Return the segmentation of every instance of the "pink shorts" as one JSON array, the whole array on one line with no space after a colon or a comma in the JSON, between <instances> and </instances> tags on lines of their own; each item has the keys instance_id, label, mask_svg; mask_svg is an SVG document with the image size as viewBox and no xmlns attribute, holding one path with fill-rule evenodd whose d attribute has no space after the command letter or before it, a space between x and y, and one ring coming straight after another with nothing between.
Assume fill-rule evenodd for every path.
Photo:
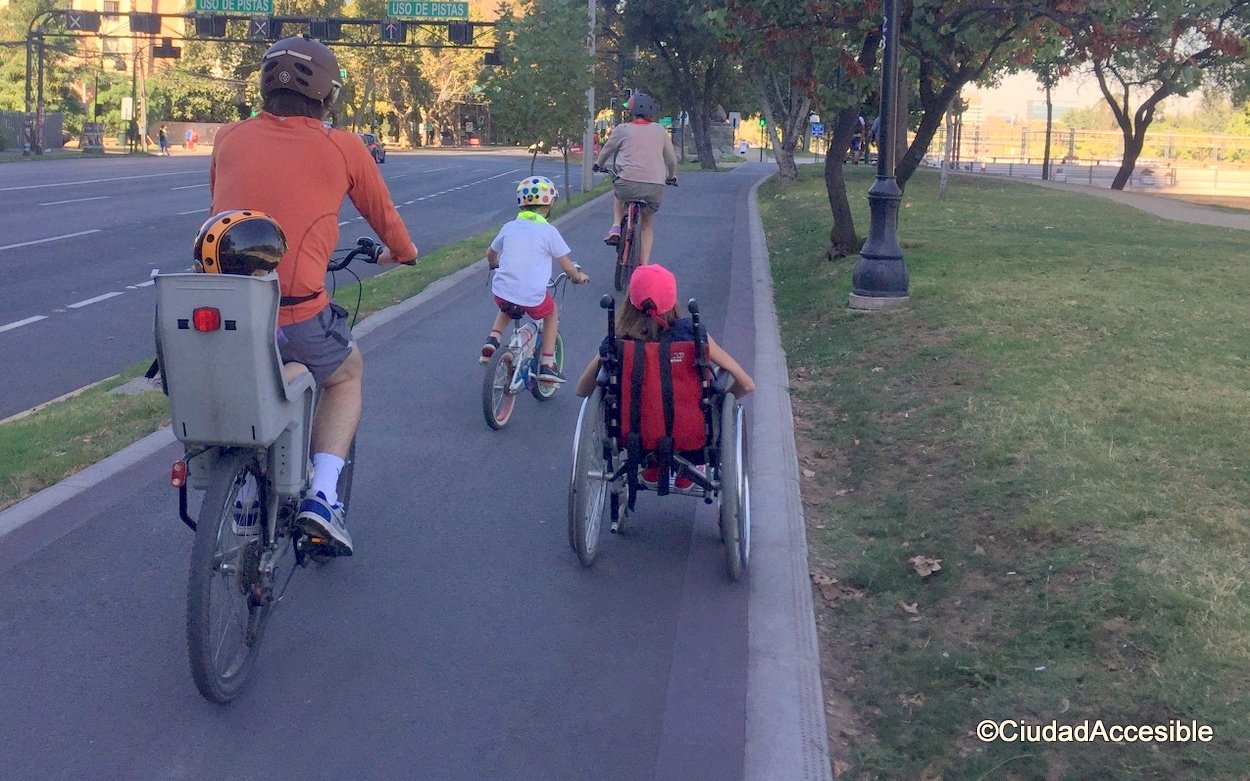
<instances>
[{"instance_id":1,"label":"pink shorts","mask_svg":"<svg viewBox=\"0 0 1250 781\"><path fill-rule=\"evenodd\" d=\"M556 310L555 303L550 291L547 291L544 299L540 304L528 307L513 303L497 296L493 298L501 311L511 314L521 311L536 320L542 320Z\"/></svg>"}]
</instances>

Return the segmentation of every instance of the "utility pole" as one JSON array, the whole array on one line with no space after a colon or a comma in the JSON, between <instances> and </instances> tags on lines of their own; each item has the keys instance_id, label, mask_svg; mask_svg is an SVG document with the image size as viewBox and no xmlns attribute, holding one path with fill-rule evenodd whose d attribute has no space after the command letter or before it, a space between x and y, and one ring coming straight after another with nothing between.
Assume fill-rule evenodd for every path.
<instances>
[{"instance_id":1,"label":"utility pole","mask_svg":"<svg viewBox=\"0 0 1250 781\"><path fill-rule=\"evenodd\" d=\"M593 184L592 169L594 155L595 113L595 86L596 28L596 0L587 0L589 29L588 38L588 52L590 56L590 73L589 86L587 92L587 122L583 142L582 173L582 192L588 191Z\"/></svg>"}]
</instances>

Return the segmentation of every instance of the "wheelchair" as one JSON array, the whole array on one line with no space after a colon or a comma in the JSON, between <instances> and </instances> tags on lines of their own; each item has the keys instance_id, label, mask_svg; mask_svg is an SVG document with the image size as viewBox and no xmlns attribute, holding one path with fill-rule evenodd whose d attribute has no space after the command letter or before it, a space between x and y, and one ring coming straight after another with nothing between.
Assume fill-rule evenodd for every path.
<instances>
[{"instance_id":1,"label":"wheelchair","mask_svg":"<svg viewBox=\"0 0 1250 781\"><path fill-rule=\"evenodd\" d=\"M729 576L738 581L748 567L750 548L750 507L746 426L743 409L729 390L732 380L727 372L718 372L709 359L706 331L700 321L697 301L687 304L695 326L695 342L617 340L615 332L615 300L606 294L599 303L608 315L608 343L616 348L603 357L594 392L583 401L575 430L568 507L568 540L583 566L590 567L598 553L601 531L607 521L613 534L623 533L625 520L634 512L637 495L643 491L699 497L707 504L718 503L720 532ZM659 475L657 481L644 480L644 471Z\"/></svg>"}]
</instances>

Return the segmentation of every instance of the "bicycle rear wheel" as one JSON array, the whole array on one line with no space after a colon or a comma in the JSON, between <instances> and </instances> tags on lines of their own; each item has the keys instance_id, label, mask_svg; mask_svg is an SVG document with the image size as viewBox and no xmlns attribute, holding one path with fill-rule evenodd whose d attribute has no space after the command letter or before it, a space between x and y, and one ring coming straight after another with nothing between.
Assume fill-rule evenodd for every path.
<instances>
[{"instance_id":1,"label":"bicycle rear wheel","mask_svg":"<svg viewBox=\"0 0 1250 781\"><path fill-rule=\"evenodd\" d=\"M607 509L610 486L606 477L612 471L612 461L604 459L604 441L607 436L605 418L603 390L598 389L582 403L574 438L574 450L568 502L568 533L570 545L583 566L590 567L597 554L602 522Z\"/></svg>"},{"instance_id":2,"label":"bicycle rear wheel","mask_svg":"<svg viewBox=\"0 0 1250 781\"><path fill-rule=\"evenodd\" d=\"M621 240L617 247L617 260L614 277L614 287L618 292L626 289L633 271L636 267L640 251L638 244L638 231L639 207L635 204L631 203L627 205L621 228Z\"/></svg>"},{"instance_id":3,"label":"bicycle rear wheel","mask_svg":"<svg viewBox=\"0 0 1250 781\"><path fill-rule=\"evenodd\" d=\"M516 396L511 391L515 357L510 350L500 347L495 350L487 365L482 388L482 409L487 424L493 429L498 430L503 428L509 420L515 406Z\"/></svg>"},{"instance_id":4,"label":"bicycle rear wheel","mask_svg":"<svg viewBox=\"0 0 1250 781\"><path fill-rule=\"evenodd\" d=\"M267 506L267 491L254 450L226 450L214 466L198 520L189 573L187 611L187 647L192 676L199 691L209 701L224 704L239 694L254 664L268 610L252 600L252 588L258 582L260 558L264 549L263 535L256 524L239 525L237 503L254 496L261 509Z\"/></svg>"}]
</instances>

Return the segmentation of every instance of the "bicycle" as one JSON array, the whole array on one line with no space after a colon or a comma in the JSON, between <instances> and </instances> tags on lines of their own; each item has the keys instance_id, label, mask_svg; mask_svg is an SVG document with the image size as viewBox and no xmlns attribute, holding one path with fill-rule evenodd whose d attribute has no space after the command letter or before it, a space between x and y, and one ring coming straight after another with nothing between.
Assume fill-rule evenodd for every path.
<instances>
[{"instance_id":1,"label":"bicycle","mask_svg":"<svg viewBox=\"0 0 1250 781\"><path fill-rule=\"evenodd\" d=\"M238 696L253 668L270 611L283 598L296 569L334 557L328 541L309 537L296 527L297 503L309 483L311 429L317 394L312 374L305 372L287 382L274 336L280 296L276 272L257 277L193 273L156 274L156 340L162 383L169 398L174 435L186 446L185 456L174 463L170 481L179 491L179 515L195 533L189 572L187 598L187 648L193 681L204 698L222 705ZM383 247L364 237L328 266L330 271L344 270L357 256L375 264ZM356 449L353 439L337 487L340 502L346 507L350 501ZM188 513L188 486L204 492L197 520Z\"/></svg>"},{"instance_id":2,"label":"bicycle","mask_svg":"<svg viewBox=\"0 0 1250 781\"><path fill-rule=\"evenodd\" d=\"M646 201L632 200L625 205L620 225L620 238L616 245L617 260L614 271L614 289L619 292L625 290L633 272L640 263L640 238L638 234L642 208L647 205ZM614 184L620 177L618 170L612 167L601 167L596 164L592 169L606 174ZM676 178L664 182L669 186L677 186Z\"/></svg>"},{"instance_id":3,"label":"bicycle","mask_svg":"<svg viewBox=\"0 0 1250 781\"><path fill-rule=\"evenodd\" d=\"M526 310L516 306L508 311L512 321L512 329L507 345L497 348L487 363L482 388L482 409L487 425L498 431L506 426L513 412L517 396L526 388L540 402L553 397L558 385L539 381L539 357L535 350L542 342L541 321L531 320L521 323ZM557 291L562 305L564 292L569 281L569 275L563 272L547 284L548 290ZM562 335L557 335L555 350L555 363L558 370L563 371L564 351Z\"/></svg>"}]
</instances>

